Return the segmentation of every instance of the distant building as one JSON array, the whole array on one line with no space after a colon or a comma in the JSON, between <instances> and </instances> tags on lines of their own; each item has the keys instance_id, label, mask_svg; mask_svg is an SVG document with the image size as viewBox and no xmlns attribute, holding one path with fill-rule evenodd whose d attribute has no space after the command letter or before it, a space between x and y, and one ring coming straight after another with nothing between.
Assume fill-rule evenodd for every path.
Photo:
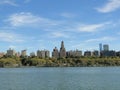
<instances>
[{"instance_id":1,"label":"distant building","mask_svg":"<svg viewBox=\"0 0 120 90\"><path fill-rule=\"evenodd\" d=\"M45 56L46 58L50 57L50 51L46 50L45 52Z\"/></svg>"},{"instance_id":2,"label":"distant building","mask_svg":"<svg viewBox=\"0 0 120 90\"><path fill-rule=\"evenodd\" d=\"M21 55L20 52L16 52L15 56L16 55L18 57L22 56Z\"/></svg>"},{"instance_id":3,"label":"distant building","mask_svg":"<svg viewBox=\"0 0 120 90\"><path fill-rule=\"evenodd\" d=\"M71 51L67 51L66 56L69 57L78 57L82 56L82 51L76 50L72 51L74 50L69 50Z\"/></svg>"},{"instance_id":4,"label":"distant building","mask_svg":"<svg viewBox=\"0 0 120 90\"><path fill-rule=\"evenodd\" d=\"M60 53L60 58L66 57L66 50L64 46L64 42L62 40L61 44Z\"/></svg>"},{"instance_id":5,"label":"distant building","mask_svg":"<svg viewBox=\"0 0 120 90\"><path fill-rule=\"evenodd\" d=\"M27 56L27 50L22 50L21 52L21 56Z\"/></svg>"},{"instance_id":6,"label":"distant building","mask_svg":"<svg viewBox=\"0 0 120 90\"><path fill-rule=\"evenodd\" d=\"M101 44L100 42L99 47L100 53L102 50L102 42Z\"/></svg>"},{"instance_id":7,"label":"distant building","mask_svg":"<svg viewBox=\"0 0 120 90\"><path fill-rule=\"evenodd\" d=\"M103 51L109 51L109 45L105 44L104 46L103 44Z\"/></svg>"},{"instance_id":8,"label":"distant building","mask_svg":"<svg viewBox=\"0 0 120 90\"><path fill-rule=\"evenodd\" d=\"M2 52L0 52L0 57L3 57L5 54Z\"/></svg>"},{"instance_id":9,"label":"distant building","mask_svg":"<svg viewBox=\"0 0 120 90\"><path fill-rule=\"evenodd\" d=\"M117 53L116 51L116 56L120 57L120 51L118 51Z\"/></svg>"},{"instance_id":10,"label":"distant building","mask_svg":"<svg viewBox=\"0 0 120 90\"><path fill-rule=\"evenodd\" d=\"M105 57L115 57L116 56L116 52L112 50L110 51L102 51L102 56Z\"/></svg>"},{"instance_id":11,"label":"distant building","mask_svg":"<svg viewBox=\"0 0 120 90\"><path fill-rule=\"evenodd\" d=\"M53 50L52 55L52 57L57 58L59 58L59 52L56 46Z\"/></svg>"},{"instance_id":12,"label":"distant building","mask_svg":"<svg viewBox=\"0 0 120 90\"><path fill-rule=\"evenodd\" d=\"M83 55L88 57L92 55L91 51L86 51L83 53L85 54Z\"/></svg>"},{"instance_id":13,"label":"distant building","mask_svg":"<svg viewBox=\"0 0 120 90\"><path fill-rule=\"evenodd\" d=\"M35 52L31 52L30 55L30 57L35 57Z\"/></svg>"},{"instance_id":14,"label":"distant building","mask_svg":"<svg viewBox=\"0 0 120 90\"><path fill-rule=\"evenodd\" d=\"M9 51L8 49L6 55L9 56L15 56L16 53L14 52L16 51L10 48Z\"/></svg>"},{"instance_id":15,"label":"distant building","mask_svg":"<svg viewBox=\"0 0 120 90\"><path fill-rule=\"evenodd\" d=\"M47 50L38 50L37 53L37 57L43 58L50 57L50 52Z\"/></svg>"},{"instance_id":16,"label":"distant building","mask_svg":"<svg viewBox=\"0 0 120 90\"><path fill-rule=\"evenodd\" d=\"M98 57L99 55L99 51L96 50L92 52L92 56Z\"/></svg>"}]
</instances>

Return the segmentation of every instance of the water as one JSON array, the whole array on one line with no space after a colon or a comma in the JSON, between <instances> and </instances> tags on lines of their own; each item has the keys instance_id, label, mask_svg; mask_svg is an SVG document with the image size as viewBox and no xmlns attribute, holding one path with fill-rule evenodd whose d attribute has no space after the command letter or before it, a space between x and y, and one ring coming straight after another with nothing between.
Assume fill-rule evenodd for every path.
<instances>
[{"instance_id":1,"label":"water","mask_svg":"<svg viewBox=\"0 0 120 90\"><path fill-rule=\"evenodd\" d=\"M0 68L0 90L120 90L120 67L86 67L70 68L65 67L67 68Z\"/></svg>"}]
</instances>

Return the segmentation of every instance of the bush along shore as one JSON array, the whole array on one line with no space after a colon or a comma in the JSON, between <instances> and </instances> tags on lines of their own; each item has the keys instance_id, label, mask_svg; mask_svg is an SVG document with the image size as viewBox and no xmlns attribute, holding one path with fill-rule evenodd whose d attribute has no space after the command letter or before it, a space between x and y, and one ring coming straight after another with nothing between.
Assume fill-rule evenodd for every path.
<instances>
[{"instance_id":1,"label":"bush along shore","mask_svg":"<svg viewBox=\"0 0 120 90\"><path fill-rule=\"evenodd\" d=\"M76 57L66 58L68 57L64 58L57 58L59 59L53 58L46 58L30 57L9 57L3 56L5 57L1 57L0 60L0 67L16 67L29 66L44 67L93 67L108 66L120 66L120 57Z\"/></svg>"}]
</instances>

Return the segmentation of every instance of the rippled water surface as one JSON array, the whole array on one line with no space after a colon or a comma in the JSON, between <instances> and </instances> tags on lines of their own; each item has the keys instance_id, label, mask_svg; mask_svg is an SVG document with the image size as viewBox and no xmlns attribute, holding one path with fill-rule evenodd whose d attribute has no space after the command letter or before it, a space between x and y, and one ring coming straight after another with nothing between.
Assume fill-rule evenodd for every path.
<instances>
[{"instance_id":1,"label":"rippled water surface","mask_svg":"<svg viewBox=\"0 0 120 90\"><path fill-rule=\"evenodd\" d=\"M64 68L0 68L0 90L120 90L120 67L78 67L76 68L66 67Z\"/></svg>"}]
</instances>

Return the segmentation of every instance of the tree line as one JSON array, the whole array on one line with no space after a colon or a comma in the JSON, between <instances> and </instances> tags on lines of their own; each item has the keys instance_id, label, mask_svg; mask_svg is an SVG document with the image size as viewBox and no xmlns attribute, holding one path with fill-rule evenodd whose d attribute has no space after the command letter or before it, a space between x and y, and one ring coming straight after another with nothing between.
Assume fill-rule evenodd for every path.
<instances>
[{"instance_id":1,"label":"tree line","mask_svg":"<svg viewBox=\"0 0 120 90\"><path fill-rule=\"evenodd\" d=\"M100 66L120 66L120 57L82 57L84 56L78 57L74 57L58 58L47 58L31 57L19 57L13 56L7 57L9 56L4 56L0 58L0 67L15 67L30 66L45 67L90 67L97 66L95 67Z\"/></svg>"}]
</instances>

